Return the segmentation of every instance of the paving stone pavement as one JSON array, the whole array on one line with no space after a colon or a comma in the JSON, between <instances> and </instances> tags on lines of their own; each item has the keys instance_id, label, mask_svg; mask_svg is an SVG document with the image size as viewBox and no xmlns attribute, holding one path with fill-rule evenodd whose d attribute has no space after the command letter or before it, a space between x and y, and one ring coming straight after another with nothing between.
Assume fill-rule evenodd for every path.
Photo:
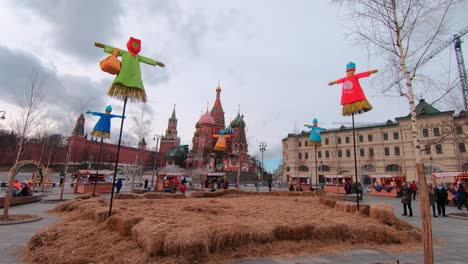
<instances>
[{"instance_id":1,"label":"paving stone pavement","mask_svg":"<svg viewBox=\"0 0 468 264\"><path fill-rule=\"evenodd\" d=\"M241 264L265 264L269 263L276 264L307 264L350 263L362 264L379 263L400 260L400 263L411 263L418 264L423 262L422 251L402 254L396 254L390 253L380 250L365 248L360 248L338 254L325 254L317 256L301 256L271 257L251 259L243 259L232 261L230 263ZM56 205L38 202L24 205L14 206L10 208L10 214L36 214L42 216L42 220L30 223L16 225L0 226L0 264L21 263L21 250L27 243L34 233L45 227L50 225L57 221L57 217L45 212ZM468 263L468 256L466 252L466 245L468 241L468 221L464 220L447 217L432 218L433 224L433 237L440 243L437 243L434 250L435 258L435 263L452 264L463 264ZM364 202L368 204L381 203L387 203L392 204L396 215L401 219L405 220L414 225L420 227L420 215L418 198L413 203L413 209L414 217L409 217L401 216L402 210L402 206L399 199L393 198L383 198L366 195ZM55 188L52 193L47 193L45 199L58 199L58 188ZM72 192L71 188L67 188L65 194L64 198L69 199L75 196ZM453 207L447 207L447 213L462 212Z\"/></svg>"}]
</instances>

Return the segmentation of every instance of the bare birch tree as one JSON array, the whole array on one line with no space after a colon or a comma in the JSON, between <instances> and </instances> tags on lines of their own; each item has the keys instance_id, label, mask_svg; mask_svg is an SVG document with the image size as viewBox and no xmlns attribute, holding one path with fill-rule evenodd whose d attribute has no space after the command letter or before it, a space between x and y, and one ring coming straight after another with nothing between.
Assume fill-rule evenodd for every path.
<instances>
[{"instance_id":1,"label":"bare birch tree","mask_svg":"<svg viewBox=\"0 0 468 264\"><path fill-rule=\"evenodd\" d=\"M131 120L133 124L132 128L133 130L133 136L137 139L136 144L139 148L139 143L145 138L149 135L150 130L151 120L149 117L149 113L150 109L146 104L142 104L142 105L138 112L136 116L132 116ZM134 182L137 171L141 171L140 176L140 184L143 170L138 170L139 159L139 155L141 150L139 149L135 158L135 168L133 172L132 179L131 193L135 192L134 191Z\"/></svg>"},{"instance_id":2,"label":"bare birch tree","mask_svg":"<svg viewBox=\"0 0 468 264\"><path fill-rule=\"evenodd\" d=\"M418 122L415 104L413 81L420 69L422 60L434 47L446 21L448 12L460 1L452 0L333 0L332 2L345 8L350 20L354 23L352 32L357 41L376 51L380 55L384 55L387 62L386 77L395 83L402 75L405 82L405 85L396 85L397 92L408 100L411 116L411 135L415 154L417 179L420 191L421 223L423 234L423 243L424 263L433 263L432 223L430 218L428 193L421 150L421 145L418 130Z\"/></svg>"},{"instance_id":3,"label":"bare birch tree","mask_svg":"<svg viewBox=\"0 0 468 264\"><path fill-rule=\"evenodd\" d=\"M44 89L47 83L47 78L36 72L34 72L31 77L31 83L24 90L24 96L17 96L19 112L19 118L17 124L19 140L17 152L14 165L13 166L9 173L9 183L4 205L3 216L4 218L8 218L8 212L12 196L12 188L15 180L17 167L19 161L23 150L23 145L27 136L37 128L44 116L46 110L45 105Z\"/></svg>"}]
</instances>

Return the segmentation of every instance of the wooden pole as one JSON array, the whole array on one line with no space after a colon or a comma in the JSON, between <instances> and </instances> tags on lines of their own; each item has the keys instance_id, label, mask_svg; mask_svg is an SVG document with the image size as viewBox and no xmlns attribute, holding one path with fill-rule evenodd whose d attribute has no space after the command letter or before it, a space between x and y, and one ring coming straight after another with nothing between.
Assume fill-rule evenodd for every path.
<instances>
[{"instance_id":1,"label":"wooden pole","mask_svg":"<svg viewBox=\"0 0 468 264\"><path fill-rule=\"evenodd\" d=\"M123 131L123 127L125 118L121 118L121 124L119 137L118 146L116 157L114 174L113 179L112 189L108 216L110 217L112 213L112 209L114 193L114 189L116 178L116 176L118 172L118 164L120 151L122 135ZM128 96L126 94L124 101L124 103L122 117L125 117L125 113Z\"/></svg>"},{"instance_id":2,"label":"wooden pole","mask_svg":"<svg viewBox=\"0 0 468 264\"><path fill-rule=\"evenodd\" d=\"M94 197L95 196L95 192L97 183L97 178L96 178L99 172L100 166L100 162L102 150L103 142L103 137L101 136L100 144L100 148L98 158L97 167L95 175L94 183L93 192L92 196Z\"/></svg>"},{"instance_id":3,"label":"wooden pole","mask_svg":"<svg viewBox=\"0 0 468 264\"><path fill-rule=\"evenodd\" d=\"M355 127L354 116L354 112L352 115L352 126L353 140L354 158L355 175L356 193L356 199L357 211L359 211L359 202L358 179L357 164L356 145Z\"/></svg>"},{"instance_id":4,"label":"wooden pole","mask_svg":"<svg viewBox=\"0 0 468 264\"><path fill-rule=\"evenodd\" d=\"M98 42L95 42L94 45L95 47L102 48L104 49L106 45ZM160 66L161 67L165 67L165 64L161 62L157 61L156 60L156 65Z\"/></svg>"},{"instance_id":5,"label":"wooden pole","mask_svg":"<svg viewBox=\"0 0 468 264\"><path fill-rule=\"evenodd\" d=\"M314 146L315 150L315 169L316 179L316 183L315 192L318 193L318 170L317 155L317 145Z\"/></svg>"}]
</instances>

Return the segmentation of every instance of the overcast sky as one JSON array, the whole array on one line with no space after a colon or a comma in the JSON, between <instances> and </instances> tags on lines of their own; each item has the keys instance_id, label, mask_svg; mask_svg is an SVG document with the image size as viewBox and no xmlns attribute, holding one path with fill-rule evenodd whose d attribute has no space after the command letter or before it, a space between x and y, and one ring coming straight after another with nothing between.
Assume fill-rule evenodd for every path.
<instances>
[{"instance_id":1,"label":"overcast sky","mask_svg":"<svg viewBox=\"0 0 468 264\"><path fill-rule=\"evenodd\" d=\"M353 40L345 37L351 30L349 23L342 19L343 11L325 1L259 1L215 1L211 0L159 1L142 0L130 1L64 1L44 0L40 1L0 1L0 32L3 39L0 45L0 85L2 109L7 111L7 120L16 116L16 94L20 95L30 81L32 72L39 72L48 78L47 89L47 102L51 119L64 126L67 114L88 110L103 111L107 104L112 104L115 114L121 113L123 103L106 95L113 78L99 69L99 61L108 55L92 45L97 42L123 48L130 36L141 39L142 47L140 54L166 63L166 69L142 64L142 74L152 115L151 136L146 142L153 148L152 134L164 134L174 103L178 120L178 129L182 144L191 144L196 121L209 104L210 110L215 100L215 89L219 79L222 87L221 99L227 123L236 116L239 106L245 117L250 154L259 156L258 142L267 142L265 160L270 170L281 160L281 139L296 128L302 129L304 123L311 123L313 118L318 118L320 126L327 128L338 127L340 122L350 122L349 118L341 117L340 86L329 87L326 83L344 76L346 63L353 60L357 65L357 71L379 68L384 64L378 55L372 55L363 47L355 45ZM381 122L409 113L406 99L391 94L381 95L382 85L369 79L378 78L372 76L361 83L374 110L356 117L356 122ZM453 50L450 46L430 62L432 70L442 82L456 78L457 72ZM468 25L466 21L468 7L462 6L450 18L442 38L448 38ZM138 104L128 104L128 116L134 115L142 107ZM86 132L90 131L98 119L89 116L86 121ZM124 137L130 138L133 126L128 121L124 127ZM116 141L120 122L113 122L112 141ZM434 96L416 88L419 99ZM437 107L442 109L451 107L442 101ZM8 122L2 120L4 127L8 128Z\"/></svg>"}]
</instances>

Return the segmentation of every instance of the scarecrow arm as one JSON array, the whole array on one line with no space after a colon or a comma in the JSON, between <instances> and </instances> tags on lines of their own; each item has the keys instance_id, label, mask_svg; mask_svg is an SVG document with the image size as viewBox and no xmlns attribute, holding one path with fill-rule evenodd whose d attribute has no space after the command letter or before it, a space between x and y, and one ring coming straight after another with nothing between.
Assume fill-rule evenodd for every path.
<instances>
[{"instance_id":1,"label":"scarecrow arm","mask_svg":"<svg viewBox=\"0 0 468 264\"><path fill-rule=\"evenodd\" d=\"M379 71L377 70L370 70L372 71L368 71L357 74L355 74L355 77L359 79L360 78L368 77L369 76L374 73L376 73Z\"/></svg>"},{"instance_id":2,"label":"scarecrow arm","mask_svg":"<svg viewBox=\"0 0 468 264\"><path fill-rule=\"evenodd\" d=\"M338 80L329 82L328 85L331 86L335 84L338 84L343 83L346 78L347 77L339 79Z\"/></svg>"},{"instance_id":3,"label":"scarecrow arm","mask_svg":"<svg viewBox=\"0 0 468 264\"><path fill-rule=\"evenodd\" d=\"M87 109L86 114L91 114L97 116L102 116L105 114L97 112L91 112L89 109L88 111Z\"/></svg>"},{"instance_id":4,"label":"scarecrow arm","mask_svg":"<svg viewBox=\"0 0 468 264\"><path fill-rule=\"evenodd\" d=\"M305 124L304 125L305 127L309 127L311 125Z\"/></svg>"},{"instance_id":5,"label":"scarecrow arm","mask_svg":"<svg viewBox=\"0 0 468 264\"><path fill-rule=\"evenodd\" d=\"M140 55L139 57L141 62L151 65L155 66L157 65L161 67L165 67L166 66L162 63L150 58L145 57Z\"/></svg>"},{"instance_id":6,"label":"scarecrow arm","mask_svg":"<svg viewBox=\"0 0 468 264\"><path fill-rule=\"evenodd\" d=\"M120 115L109 114L111 118L122 118L122 116ZM123 117L124 119L127 117Z\"/></svg>"}]
</instances>

